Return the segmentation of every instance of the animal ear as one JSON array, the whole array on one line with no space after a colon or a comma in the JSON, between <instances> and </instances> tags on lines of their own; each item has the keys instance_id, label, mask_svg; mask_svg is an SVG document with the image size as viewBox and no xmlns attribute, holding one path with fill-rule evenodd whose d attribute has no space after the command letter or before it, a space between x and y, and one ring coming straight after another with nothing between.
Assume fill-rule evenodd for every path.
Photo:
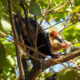
<instances>
[{"instance_id":1,"label":"animal ear","mask_svg":"<svg viewBox=\"0 0 80 80\"><path fill-rule=\"evenodd\" d=\"M57 28L53 27L55 28L51 28L51 31L50 29L49 33L51 37L55 37L59 35L58 34Z\"/></svg>"}]
</instances>

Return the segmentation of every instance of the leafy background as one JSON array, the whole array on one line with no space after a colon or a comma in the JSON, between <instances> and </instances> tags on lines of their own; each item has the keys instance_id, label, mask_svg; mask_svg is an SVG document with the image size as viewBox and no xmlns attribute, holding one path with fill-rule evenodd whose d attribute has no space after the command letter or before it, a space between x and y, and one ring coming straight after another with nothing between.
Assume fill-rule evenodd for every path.
<instances>
[{"instance_id":1,"label":"leafy background","mask_svg":"<svg viewBox=\"0 0 80 80\"><path fill-rule=\"evenodd\" d=\"M12 0L13 4L12 7L13 5L13 13L18 13L18 12L22 13L23 17L24 16L23 12L20 6L19 5L20 2L23 2L24 3L26 8L27 8L29 15L31 18L34 14L35 15L38 17L38 21L41 21L42 20L42 16L44 16L46 21L50 22L52 25L51 21L56 21L54 22L58 23L62 21L63 22L53 27L57 27L60 30L64 28L64 27L73 23L76 23L63 30L62 34L61 34L64 39L71 42L80 41L80 0L50 0L50 2L51 1L49 8L47 9L49 1L49 0L17 0ZM0 0L0 80L15 80L15 79L18 74L16 76L16 69L18 73L18 71L17 67L15 47L12 35L12 32L10 22L8 7L8 0ZM65 68L65 69L58 73L56 77L56 80L78 80L80 79L79 76L78 71L73 70ZM50 73L50 68L48 72L47 73L46 71L43 73L42 73L40 77L41 77L42 79L44 74L44 79L45 78L46 78L52 75L53 72ZM77 64L79 64L80 63L79 56L78 59L79 60L73 61ZM79 46L80 48L80 43L76 43L76 44L73 45L75 46ZM69 20L69 22L66 21ZM50 26L49 24L48 28ZM46 76L45 74L45 72L46 72ZM46 28L45 24L44 25ZM70 18L71 16L71 20ZM67 63L66 65L68 65ZM54 72L55 74L55 71Z\"/></svg>"}]
</instances>

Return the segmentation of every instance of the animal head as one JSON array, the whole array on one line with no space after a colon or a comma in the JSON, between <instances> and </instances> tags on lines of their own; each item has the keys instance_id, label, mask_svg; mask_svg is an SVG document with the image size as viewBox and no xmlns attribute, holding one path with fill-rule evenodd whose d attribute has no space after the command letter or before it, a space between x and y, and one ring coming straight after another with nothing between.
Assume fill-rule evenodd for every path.
<instances>
[{"instance_id":1,"label":"animal head","mask_svg":"<svg viewBox=\"0 0 80 80\"><path fill-rule=\"evenodd\" d=\"M71 43L64 40L58 33L57 29L56 28L52 28L50 32L49 31L49 36L50 46L51 52L55 52L63 48L66 48L70 46L71 44Z\"/></svg>"}]
</instances>

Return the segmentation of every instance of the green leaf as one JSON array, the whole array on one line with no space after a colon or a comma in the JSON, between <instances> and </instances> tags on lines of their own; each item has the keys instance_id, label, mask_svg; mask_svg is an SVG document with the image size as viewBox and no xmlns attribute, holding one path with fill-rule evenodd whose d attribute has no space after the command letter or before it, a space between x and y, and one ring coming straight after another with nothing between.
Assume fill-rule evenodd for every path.
<instances>
[{"instance_id":1,"label":"green leaf","mask_svg":"<svg viewBox=\"0 0 80 80\"><path fill-rule=\"evenodd\" d=\"M32 4L30 6L30 13L38 16L39 17L41 17L41 11L40 6L36 3Z\"/></svg>"},{"instance_id":2,"label":"green leaf","mask_svg":"<svg viewBox=\"0 0 80 80\"><path fill-rule=\"evenodd\" d=\"M80 4L80 0L72 0L75 1L75 6L79 6Z\"/></svg>"},{"instance_id":3,"label":"green leaf","mask_svg":"<svg viewBox=\"0 0 80 80\"><path fill-rule=\"evenodd\" d=\"M48 72L50 73L48 73L43 77L47 78L53 75L51 74L53 73Z\"/></svg>"},{"instance_id":4,"label":"green leaf","mask_svg":"<svg viewBox=\"0 0 80 80\"><path fill-rule=\"evenodd\" d=\"M76 13L74 12L80 12L80 6L77 6L73 8L72 12Z\"/></svg>"},{"instance_id":5,"label":"green leaf","mask_svg":"<svg viewBox=\"0 0 80 80\"><path fill-rule=\"evenodd\" d=\"M73 25L69 27L64 30L62 34L63 38L69 41L74 41L76 38L76 33L75 35L76 28L75 30L75 25Z\"/></svg>"},{"instance_id":6,"label":"green leaf","mask_svg":"<svg viewBox=\"0 0 80 80\"><path fill-rule=\"evenodd\" d=\"M37 3L40 5L41 9L45 9L46 8L48 4L48 0L37 0ZM53 3L53 2L52 1L52 3Z\"/></svg>"},{"instance_id":7,"label":"green leaf","mask_svg":"<svg viewBox=\"0 0 80 80\"><path fill-rule=\"evenodd\" d=\"M17 56L16 55L15 44L12 42L6 42L5 39L1 38L0 39L0 43L1 41L5 48L6 54L7 55L11 55L13 57Z\"/></svg>"},{"instance_id":8,"label":"green leaf","mask_svg":"<svg viewBox=\"0 0 80 80\"><path fill-rule=\"evenodd\" d=\"M79 76L77 80L80 80L80 76Z\"/></svg>"},{"instance_id":9,"label":"green leaf","mask_svg":"<svg viewBox=\"0 0 80 80\"><path fill-rule=\"evenodd\" d=\"M56 76L56 80L77 80L78 76L78 75L77 71L73 70L73 71L68 68L64 69L57 74Z\"/></svg>"},{"instance_id":10,"label":"green leaf","mask_svg":"<svg viewBox=\"0 0 80 80\"><path fill-rule=\"evenodd\" d=\"M66 0L53 0L58 4L59 4L65 1Z\"/></svg>"},{"instance_id":11,"label":"green leaf","mask_svg":"<svg viewBox=\"0 0 80 80\"><path fill-rule=\"evenodd\" d=\"M11 25L5 20L1 19L2 29L3 31L7 32L11 31Z\"/></svg>"},{"instance_id":12,"label":"green leaf","mask_svg":"<svg viewBox=\"0 0 80 80\"><path fill-rule=\"evenodd\" d=\"M8 43L4 43L4 44L6 48L5 48L8 55L10 55L14 57L15 55L16 57L16 52L14 43L10 42L6 42Z\"/></svg>"},{"instance_id":13,"label":"green leaf","mask_svg":"<svg viewBox=\"0 0 80 80\"><path fill-rule=\"evenodd\" d=\"M80 43L77 43L73 45L76 47L80 47Z\"/></svg>"},{"instance_id":14,"label":"green leaf","mask_svg":"<svg viewBox=\"0 0 80 80\"><path fill-rule=\"evenodd\" d=\"M76 62L78 64L80 64L80 59L77 59Z\"/></svg>"}]
</instances>

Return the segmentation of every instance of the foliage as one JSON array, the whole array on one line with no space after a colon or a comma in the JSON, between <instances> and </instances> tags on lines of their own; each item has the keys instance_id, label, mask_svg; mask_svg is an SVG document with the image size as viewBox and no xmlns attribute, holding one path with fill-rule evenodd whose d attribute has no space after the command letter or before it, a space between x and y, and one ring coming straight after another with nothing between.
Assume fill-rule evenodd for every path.
<instances>
[{"instance_id":1,"label":"foliage","mask_svg":"<svg viewBox=\"0 0 80 80\"><path fill-rule=\"evenodd\" d=\"M69 21L69 23L67 21L63 23L60 24L60 25L63 29L67 23L69 24L67 25L73 24L71 23L76 22L76 24L74 24L64 30L63 30L62 34L63 38L67 40L72 42L75 41L80 41L80 0L12 0L13 4L12 7L13 5L13 11L14 15L16 13L22 13L24 16L22 8L19 5L20 2L24 3L27 10L28 10L29 16L36 15L40 21L42 20L42 16L44 16L46 21L47 21L51 22L49 21L53 20L57 22L58 22L62 19L64 21L67 19L65 18L66 16ZM14 80L16 77L16 72L15 74L16 66L16 59L15 61L16 55L15 46L12 39L10 39L9 35L12 36L11 26L9 26L10 24L9 14L8 7L8 0L0 0L0 80L12 80L10 79ZM80 79L77 72L77 71L72 70L68 69L65 69L63 70L57 74L56 79L57 80L78 80ZM7 28L7 26L4 22L2 25L2 20L4 20L9 24ZM80 47L80 43L76 43L78 44L74 44L74 46ZM50 3L50 5L48 8L48 4ZM47 75L47 77L50 77L50 75ZM75 78L79 78L79 79L75 79ZM69 18L72 17L71 19ZM58 29L60 28L59 26Z\"/></svg>"},{"instance_id":2,"label":"foliage","mask_svg":"<svg viewBox=\"0 0 80 80\"><path fill-rule=\"evenodd\" d=\"M57 74L56 76L56 80L78 80L79 76L78 78L78 74L77 71L68 69L69 68L66 68L64 69Z\"/></svg>"},{"instance_id":3,"label":"foliage","mask_svg":"<svg viewBox=\"0 0 80 80\"><path fill-rule=\"evenodd\" d=\"M13 43L11 42L7 42L6 40L0 39L0 79L2 80L9 79L7 80L15 79L15 72L16 64L16 60L14 59L15 55L15 48L13 47L15 47Z\"/></svg>"}]
</instances>

